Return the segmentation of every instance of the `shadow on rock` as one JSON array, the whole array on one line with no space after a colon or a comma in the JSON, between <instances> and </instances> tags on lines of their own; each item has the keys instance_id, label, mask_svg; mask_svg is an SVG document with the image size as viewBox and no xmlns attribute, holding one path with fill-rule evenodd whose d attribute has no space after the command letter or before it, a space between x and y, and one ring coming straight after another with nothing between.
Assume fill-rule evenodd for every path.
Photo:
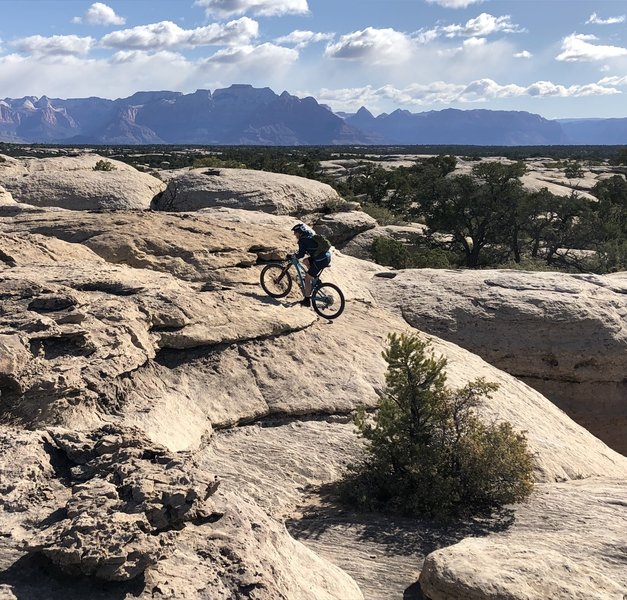
<instances>
[{"instance_id":1,"label":"shadow on rock","mask_svg":"<svg viewBox=\"0 0 627 600\"><path fill-rule=\"evenodd\" d=\"M328 529L340 527L352 530L352 540L382 547L386 554L419 556L423 558L430 553L440 548L452 545L467 537L481 537L506 530L514 524L514 510L504 508L489 515L444 522L432 519L385 514L377 512L357 512L340 503L338 496L338 487L334 484L328 484L316 490L309 490L308 498L313 501L300 508L300 517L287 520L287 526L293 536L297 539L303 540L322 537Z\"/></svg>"},{"instance_id":2,"label":"shadow on rock","mask_svg":"<svg viewBox=\"0 0 627 600\"><path fill-rule=\"evenodd\" d=\"M76 578L64 575L44 557L38 554L30 554L20 558L8 568L0 573L0 597L5 598L2 594L4 586L10 590L7 597L19 600L83 600L87 598L91 600L121 600L140 596L146 586L142 576L128 582L106 582L88 578Z\"/></svg>"}]
</instances>

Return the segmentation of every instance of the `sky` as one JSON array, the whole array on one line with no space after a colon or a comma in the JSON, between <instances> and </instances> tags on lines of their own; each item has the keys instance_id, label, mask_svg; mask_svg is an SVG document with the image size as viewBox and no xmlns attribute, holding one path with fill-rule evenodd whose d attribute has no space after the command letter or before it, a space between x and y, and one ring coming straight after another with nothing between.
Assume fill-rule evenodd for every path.
<instances>
[{"instance_id":1,"label":"sky","mask_svg":"<svg viewBox=\"0 0 627 600\"><path fill-rule=\"evenodd\" d=\"M627 117L627 0L108 0L102 3L79 0L0 0L0 98L41 97L72 98L97 96L114 99L149 90L169 90L189 93L199 89L216 90L238 82L314 98L337 111L354 112L363 105L376 115L400 108L414 112L454 108L465 109L524 110L550 118Z\"/></svg>"}]
</instances>

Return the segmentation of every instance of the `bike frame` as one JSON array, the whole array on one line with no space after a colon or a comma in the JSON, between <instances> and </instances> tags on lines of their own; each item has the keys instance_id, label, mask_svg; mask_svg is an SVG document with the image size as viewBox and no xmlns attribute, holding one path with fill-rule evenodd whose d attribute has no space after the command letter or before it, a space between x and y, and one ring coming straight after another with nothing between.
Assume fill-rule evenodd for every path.
<instances>
[{"instance_id":1,"label":"bike frame","mask_svg":"<svg viewBox=\"0 0 627 600\"><path fill-rule=\"evenodd\" d=\"M296 270L298 278L298 284L304 296L305 284L305 273L304 268L299 259L295 257L292 257L289 262L288 266L286 267L286 271L288 270L290 265L294 266ZM312 278L312 292L315 290L319 282L319 276Z\"/></svg>"}]
</instances>

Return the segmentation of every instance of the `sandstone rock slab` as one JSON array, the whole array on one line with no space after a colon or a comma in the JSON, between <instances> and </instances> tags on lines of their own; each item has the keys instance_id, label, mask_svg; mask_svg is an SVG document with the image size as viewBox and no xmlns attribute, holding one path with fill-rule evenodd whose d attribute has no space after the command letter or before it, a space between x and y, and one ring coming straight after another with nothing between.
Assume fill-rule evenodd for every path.
<instances>
[{"instance_id":1,"label":"sandstone rock slab","mask_svg":"<svg viewBox=\"0 0 627 600\"><path fill-rule=\"evenodd\" d=\"M93 210L148 209L153 197L165 189L165 184L151 175L145 174L122 162L92 154L84 154L76 157L59 157L36 159L23 159L0 162L0 184L10 192L15 201L37 206L61 207L72 210ZM93 170L98 161L108 162L113 167L110 171Z\"/></svg>"},{"instance_id":2,"label":"sandstone rock slab","mask_svg":"<svg viewBox=\"0 0 627 600\"><path fill-rule=\"evenodd\" d=\"M156 198L152 205L155 210L176 211L191 211L218 206L265 212L280 215L297 215L323 211L327 205L341 202L340 197L331 186L312 180L290 175L243 169L212 169L203 168L171 173L168 177L168 187L160 197Z\"/></svg>"},{"instance_id":3,"label":"sandstone rock slab","mask_svg":"<svg viewBox=\"0 0 627 600\"><path fill-rule=\"evenodd\" d=\"M627 521L624 501L627 488L625 480L590 479L541 487L527 504L517 509L515 523L506 532L485 538L468 538L457 544L437 551L427 557L420 578L422 590L431 600L450 600L463 597L472 600L510 599L521 600L552 598L619 600L627 593L627 561L622 550L627 542Z\"/></svg>"},{"instance_id":4,"label":"sandstone rock slab","mask_svg":"<svg viewBox=\"0 0 627 600\"><path fill-rule=\"evenodd\" d=\"M412 224L410 225L391 225L379 226L360 233L341 246L341 249L343 253L365 260L372 260L372 245L376 238L383 237L393 239L405 243L411 243L417 238L425 237L427 227L420 224Z\"/></svg>"},{"instance_id":5,"label":"sandstone rock slab","mask_svg":"<svg viewBox=\"0 0 627 600\"><path fill-rule=\"evenodd\" d=\"M362 232L373 229L377 226L376 220L366 213L361 211L351 211L347 212L339 212L326 215L317 220L314 226L316 232L325 236L335 245L340 246L344 244Z\"/></svg>"}]
</instances>

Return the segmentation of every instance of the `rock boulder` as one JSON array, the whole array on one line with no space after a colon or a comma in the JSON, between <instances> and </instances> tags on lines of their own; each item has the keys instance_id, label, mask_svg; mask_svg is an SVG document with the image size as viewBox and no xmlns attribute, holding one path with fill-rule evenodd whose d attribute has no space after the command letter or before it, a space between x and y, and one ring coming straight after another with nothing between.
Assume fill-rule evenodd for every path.
<instances>
[{"instance_id":1,"label":"rock boulder","mask_svg":"<svg viewBox=\"0 0 627 600\"><path fill-rule=\"evenodd\" d=\"M331 186L316 181L295 176L243 169L212 169L203 168L175 172L168 174L168 185L164 193L155 199L152 206L155 210L166 211L195 211L200 209L219 206L265 212L278 215L300 215L308 213L323 212L327 206L341 203L341 199Z\"/></svg>"},{"instance_id":2,"label":"rock boulder","mask_svg":"<svg viewBox=\"0 0 627 600\"><path fill-rule=\"evenodd\" d=\"M627 592L627 564L624 554L619 551L610 558L607 554L608 548L624 548L627 541L627 518L624 504L627 488L625 480L591 479L541 487L527 504L517 510L515 524L505 532L482 538L470 537L457 544L434 552L426 558L420 578L422 590L430 600L447 600L462 598L469 600L524 600L546 598L618 600Z\"/></svg>"},{"instance_id":3,"label":"rock boulder","mask_svg":"<svg viewBox=\"0 0 627 600\"><path fill-rule=\"evenodd\" d=\"M329 214L322 217L313 225L316 232L325 236L335 245L340 247L360 233L375 228L377 224L376 220L363 211L352 211L348 212L341 212Z\"/></svg>"},{"instance_id":4,"label":"rock boulder","mask_svg":"<svg viewBox=\"0 0 627 600\"><path fill-rule=\"evenodd\" d=\"M165 189L165 184L151 175L145 174L122 162L92 154L86 154L74 157L59 157L40 159L10 159L0 163L0 185L11 193L15 201L37 206L66 208L72 210L95 210L148 209L154 196ZM112 170L95 170L99 161L110 166Z\"/></svg>"}]
</instances>

